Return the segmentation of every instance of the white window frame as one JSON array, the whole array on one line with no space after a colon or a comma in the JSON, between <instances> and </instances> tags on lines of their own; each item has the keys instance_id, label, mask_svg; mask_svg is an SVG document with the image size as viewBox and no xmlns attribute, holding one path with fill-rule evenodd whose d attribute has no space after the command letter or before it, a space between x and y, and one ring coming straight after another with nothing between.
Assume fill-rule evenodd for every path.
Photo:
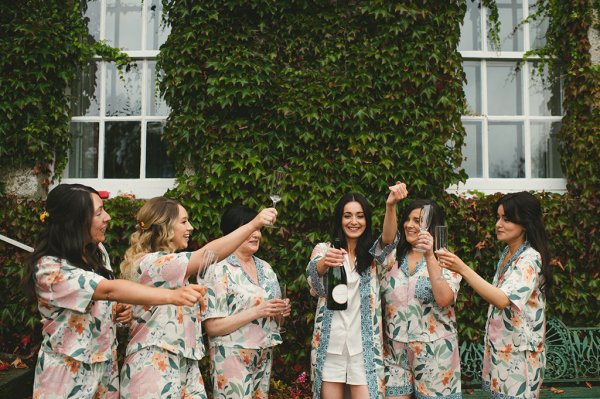
<instances>
[{"instance_id":1,"label":"white window frame","mask_svg":"<svg viewBox=\"0 0 600 399\"><path fill-rule=\"evenodd\" d=\"M93 60L98 63L100 79L98 83L99 91L99 101L100 107L99 116L76 116L71 118L71 122L82 122L95 123L99 124L98 153L98 176L94 178L68 178L68 166L64 171L60 183L78 183L88 185L100 191L109 191L110 198L122 194L132 194L139 198L149 198L162 195L168 190L175 187L176 178L146 178L146 135L148 122L165 122L168 116L150 115L146 114L149 106L147 99L149 87L147 83L150 79L150 69L148 63L155 61L159 53L159 50L139 50L129 51L123 50L129 57L137 63L141 73L141 115L127 116L106 116L106 105L107 75L107 66L111 63L101 60L98 56ZM140 154L140 178L132 179L103 179L104 166L105 122L131 121L141 123ZM142 8L141 23L142 48L146 48L148 5L144 3L139 3ZM107 7L106 0L100 0L100 38L106 38L106 25Z\"/></svg>"},{"instance_id":2,"label":"white window frame","mask_svg":"<svg viewBox=\"0 0 600 399\"><path fill-rule=\"evenodd\" d=\"M481 26L480 30L482 47L482 51L472 51L460 50L464 62L473 61L480 61L481 85L481 115L463 115L460 119L464 122L480 122L482 129L482 173L483 177L468 178L466 182L454 185L448 188L448 192L460 194L470 191L477 191L487 194L499 192L512 192L530 190L563 193L567 191L565 178L531 178L531 143L531 122L541 121L546 122L562 122L562 116L531 116L529 107L530 91L529 83L532 72L530 62L522 62L524 53L530 49L530 33L529 24L523 24L523 39L524 51L496 51L488 49L487 27L487 8L483 6L479 10L480 14ZM523 131L525 166L525 178L489 178L488 135L488 122L523 122ZM521 62L521 80L523 109L523 115L503 116L488 116L487 87L487 65L488 61L502 61ZM525 19L529 14L529 0L523 0L523 14ZM537 57L530 57L531 62Z\"/></svg>"}]
</instances>

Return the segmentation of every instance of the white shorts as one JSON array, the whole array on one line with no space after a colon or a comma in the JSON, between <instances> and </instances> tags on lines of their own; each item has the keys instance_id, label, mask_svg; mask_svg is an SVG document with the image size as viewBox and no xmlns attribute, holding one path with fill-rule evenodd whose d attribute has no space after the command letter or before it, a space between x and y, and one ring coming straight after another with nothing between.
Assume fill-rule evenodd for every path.
<instances>
[{"instance_id":1,"label":"white shorts","mask_svg":"<svg viewBox=\"0 0 600 399\"><path fill-rule=\"evenodd\" d=\"M342 355L327 353L324 361L323 370L322 381L344 383L350 385L367 385L363 354L362 352L358 354L351 356L348 353L347 349L345 347Z\"/></svg>"}]
</instances>

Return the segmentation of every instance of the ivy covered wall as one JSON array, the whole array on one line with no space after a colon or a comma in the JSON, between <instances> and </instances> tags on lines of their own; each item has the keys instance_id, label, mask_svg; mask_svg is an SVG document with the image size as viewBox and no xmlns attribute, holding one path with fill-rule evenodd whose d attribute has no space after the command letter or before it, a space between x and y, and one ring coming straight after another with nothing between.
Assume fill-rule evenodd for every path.
<instances>
[{"instance_id":1,"label":"ivy covered wall","mask_svg":"<svg viewBox=\"0 0 600 399\"><path fill-rule=\"evenodd\" d=\"M261 253L290 285L295 320L287 341L301 348L296 353L278 353L277 364L306 366L314 303L309 298L303 273L312 245L327 237L328 221L335 200L350 189L364 192L376 208L376 228L380 227L387 185L397 179L410 183L411 197L434 196L446 206L454 249L489 278L499 248L492 236L490 207L497 196L454 197L444 193L444 188L467 177L459 169L464 132L460 120L464 105L462 61L456 49L466 1L288 1L187 1L164 1L172 32L158 59L164 71L160 85L172 110L164 136L178 164L178 186L170 195L182 199L196 227L193 238L199 245L218 235L218 218L224 206L237 199L257 208L269 205L268 179L274 169L282 166L288 173L276 229L265 231ZM560 62L565 75L564 117L561 135L563 168L570 184L567 196L541 194L554 252L556 295L549 312L570 324L589 324L590 320L600 320L597 307L600 249L597 238L600 225L598 103L598 67L590 63L587 33L593 22L592 11L599 1L540 1L541 14L552 16L547 47L537 54L552 62ZM77 67L85 64L94 53L116 58L117 53L87 39L79 6L86 1L0 1L3 6L0 29L0 166L22 165L51 178L49 165L54 159L58 170L64 166L69 145L69 107L65 90ZM0 330L5 350L12 350L22 337L32 332L37 322L36 310L26 304L18 288L23 256L0 242L2 302ZM39 230L37 216L44 203L0 196L0 232L29 243ZM107 244L116 265L125 248L139 202L116 198L106 202L113 219ZM462 340L479 340L485 316L485 304L468 287L462 287L457 310Z\"/></svg>"}]
</instances>

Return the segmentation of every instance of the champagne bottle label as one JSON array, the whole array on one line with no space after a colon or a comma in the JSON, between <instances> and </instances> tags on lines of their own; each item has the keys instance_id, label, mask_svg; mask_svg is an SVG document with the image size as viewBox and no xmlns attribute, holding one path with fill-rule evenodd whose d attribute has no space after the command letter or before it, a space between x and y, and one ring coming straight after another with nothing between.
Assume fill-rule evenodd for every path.
<instances>
[{"instance_id":1,"label":"champagne bottle label","mask_svg":"<svg viewBox=\"0 0 600 399\"><path fill-rule=\"evenodd\" d=\"M336 303L343 304L347 303L348 295L348 289L346 284L339 284L333 288L332 293L332 297Z\"/></svg>"}]
</instances>

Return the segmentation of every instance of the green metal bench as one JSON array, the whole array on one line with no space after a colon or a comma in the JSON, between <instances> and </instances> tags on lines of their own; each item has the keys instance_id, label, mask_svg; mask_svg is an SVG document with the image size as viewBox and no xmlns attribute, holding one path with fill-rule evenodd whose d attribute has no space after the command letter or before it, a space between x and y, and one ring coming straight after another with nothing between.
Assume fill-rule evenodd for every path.
<instances>
[{"instance_id":1,"label":"green metal bench","mask_svg":"<svg viewBox=\"0 0 600 399\"><path fill-rule=\"evenodd\" d=\"M561 321L557 319L552 319L547 322L546 345L546 356L547 360L543 386L549 386L553 384L564 385L573 385L582 384L586 382L591 383L600 381L600 327L568 327ZM483 354L483 345L481 344L463 342L460 347L461 359L461 369L463 377L463 384L467 389L479 387L481 383L481 374ZM562 398L572 397L593 398L600 398L600 386L595 386L591 388L586 386L578 388L574 387L568 390L573 391L579 388L582 393L574 394L579 396L557 395ZM474 389L472 395L466 395L467 399L481 397L478 389ZM547 396L542 393L542 397Z\"/></svg>"}]
</instances>

